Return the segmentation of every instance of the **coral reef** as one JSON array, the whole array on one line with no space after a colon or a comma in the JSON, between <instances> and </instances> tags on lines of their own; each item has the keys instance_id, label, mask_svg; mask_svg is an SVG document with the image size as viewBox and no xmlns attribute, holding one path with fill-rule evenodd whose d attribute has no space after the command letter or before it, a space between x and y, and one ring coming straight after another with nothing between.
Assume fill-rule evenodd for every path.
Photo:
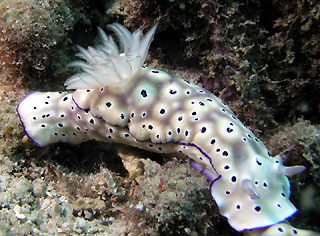
<instances>
[{"instance_id":1,"label":"coral reef","mask_svg":"<svg viewBox=\"0 0 320 236\"><path fill-rule=\"evenodd\" d=\"M0 6L1 18L0 26L2 30L1 33L1 52L2 70L6 71L7 78L19 84L18 77L24 76L24 84L29 76L33 79L40 79L41 72L49 67L49 60L49 55L54 49L56 45L64 40L69 30L73 28L75 21L74 14L68 5L63 1L20 1L2 1ZM57 61L62 58L56 57ZM43 82L45 82L42 77Z\"/></svg>"},{"instance_id":2,"label":"coral reef","mask_svg":"<svg viewBox=\"0 0 320 236\"><path fill-rule=\"evenodd\" d=\"M114 2L96 1L83 1L81 6L62 0L45 1L17 0L0 2L1 19L0 70L1 143L0 164L0 235L15 235L89 234L150 235L237 235L217 212L207 189L207 180L182 161L133 149L131 154L124 153L122 145L118 151L111 145L86 143L76 147L60 144L41 149L35 146L25 137L15 111L18 101L32 90L63 90L62 83L71 73L71 69L64 67L72 60L76 43L86 47L97 35L96 26L116 21L123 22L132 30L142 25L142 30L150 28L155 22L160 21L157 36L151 47L147 64L169 72L204 86L225 100L241 120L263 140L274 154L282 153L286 164L303 164L308 168L303 174L292 178L292 199L301 211L290 221L297 227L316 230L320 201L319 196L319 103L318 99L319 83L319 4L313 1L272 2L250 1L227 1L223 2L198 0L139 1L123 0ZM125 166L130 154L132 163L137 163L138 170ZM188 182L194 183L186 188Z\"/></svg>"}]
</instances>

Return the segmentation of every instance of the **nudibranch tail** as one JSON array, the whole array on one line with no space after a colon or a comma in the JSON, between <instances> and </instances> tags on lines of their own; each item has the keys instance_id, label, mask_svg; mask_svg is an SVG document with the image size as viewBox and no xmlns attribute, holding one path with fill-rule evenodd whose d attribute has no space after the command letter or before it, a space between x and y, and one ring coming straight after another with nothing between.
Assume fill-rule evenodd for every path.
<instances>
[{"instance_id":1,"label":"nudibranch tail","mask_svg":"<svg viewBox=\"0 0 320 236\"><path fill-rule=\"evenodd\" d=\"M38 145L42 147L57 142L78 144L89 138L87 137L98 139L97 137L93 137L90 128L93 124L98 125L98 121L102 125L100 120L93 117L84 110L79 109L73 102L71 93L61 92L33 92L24 98L19 104L17 108L17 112L27 134L30 139ZM84 127L84 123L91 124Z\"/></svg>"},{"instance_id":2,"label":"nudibranch tail","mask_svg":"<svg viewBox=\"0 0 320 236\"><path fill-rule=\"evenodd\" d=\"M109 25L109 27L117 36L120 42L120 50L112 37L105 34L101 28L98 28L103 44L96 48L90 47L86 49L79 47L80 52L76 55L85 61L76 61L69 64L71 66L78 66L84 71L74 75L65 81L65 86L69 89L90 89L124 83L134 75L138 71L146 59L147 53L157 27L157 24L153 26L141 40L141 30L137 30L133 33L131 33L123 26L117 23Z\"/></svg>"}]
</instances>

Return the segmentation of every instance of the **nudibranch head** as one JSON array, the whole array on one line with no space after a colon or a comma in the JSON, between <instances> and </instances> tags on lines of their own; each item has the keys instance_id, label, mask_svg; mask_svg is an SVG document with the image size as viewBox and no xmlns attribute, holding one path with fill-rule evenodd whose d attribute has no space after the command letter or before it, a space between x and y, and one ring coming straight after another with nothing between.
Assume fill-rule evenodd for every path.
<instances>
[{"instance_id":1,"label":"nudibranch head","mask_svg":"<svg viewBox=\"0 0 320 236\"><path fill-rule=\"evenodd\" d=\"M141 40L141 30L139 29L132 33L131 33L124 27L117 23L109 25L109 28L114 31L120 41L121 51L119 48L112 37L113 36L107 36L101 28L98 28L103 44L96 48L92 47L85 49L79 46L80 52L76 55L85 61L76 61L69 64L71 66L79 66L83 71L72 76L66 80L64 85L69 89L91 89L124 83L136 73L142 66L145 60L152 40L157 27L157 24L150 29Z\"/></svg>"},{"instance_id":2,"label":"nudibranch head","mask_svg":"<svg viewBox=\"0 0 320 236\"><path fill-rule=\"evenodd\" d=\"M234 147L238 150L230 154L233 155L232 161L229 159L228 168L222 175L220 179L212 183L211 189L211 193L219 208L220 213L226 216L229 222L236 230L241 231L254 228L259 228L273 225L286 219L295 214L297 210L293 204L289 201L290 191L290 186L288 178L284 175L281 169L286 167L282 166L281 156L273 157L267 155L267 149L260 142L253 146L265 151L256 153L249 147L245 151L242 146Z\"/></svg>"}]
</instances>

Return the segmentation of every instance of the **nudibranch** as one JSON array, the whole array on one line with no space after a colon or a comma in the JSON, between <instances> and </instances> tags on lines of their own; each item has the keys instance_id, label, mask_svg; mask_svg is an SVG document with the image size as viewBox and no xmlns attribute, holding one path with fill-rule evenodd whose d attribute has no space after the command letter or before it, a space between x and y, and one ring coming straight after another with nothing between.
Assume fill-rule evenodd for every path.
<instances>
[{"instance_id":1,"label":"nudibranch","mask_svg":"<svg viewBox=\"0 0 320 236\"><path fill-rule=\"evenodd\" d=\"M72 62L70 66L79 66L83 72L75 74L65 82L66 89L76 90L72 92L34 92L26 96L18 106L17 111L26 133L31 140L41 147L58 142L77 144L90 140L121 143L160 153L180 153L191 158L193 167L207 176L211 182L210 189L212 197L217 204L221 214L227 218L231 226L238 231L254 232L254 229L272 226L287 219L297 211L289 199L290 193L290 185L287 177L303 171L303 166L284 167L280 156L271 157L265 145L249 130L240 122L224 102L205 89L180 78L159 70L143 66L151 42L158 25L153 26L143 37L140 29L132 33L117 22L108 26L119 39L120 49L111 36L107 36L99 27L102 45L85 49L80 46L78 56L83 60Z\"/></svg>"}]
</instances>

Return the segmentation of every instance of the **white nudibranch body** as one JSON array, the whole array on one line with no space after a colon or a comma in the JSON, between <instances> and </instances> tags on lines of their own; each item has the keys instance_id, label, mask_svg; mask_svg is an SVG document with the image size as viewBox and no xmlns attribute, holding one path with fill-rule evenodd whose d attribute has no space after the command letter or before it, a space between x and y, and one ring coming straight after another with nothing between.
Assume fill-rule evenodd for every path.
<instances>
[{"instance_id":1,"label":"white nudibranch body","mask_svg":"<svg viewBox=\"0 0 320 236\"><path fill-rule=\"evenodd\" d=\"M77 89L72 93L52 92L34 92L25 97L18 106L17 111L27 134L37 145L42 146L58 142L65 142L76 144L89 140L109 142L118 142L156 152L167 153L181 153L192 159L192 165L211 179L210 191L219 208L220 213L227 218L231 226L239 231L270 226L278 223L293 215L297 210L289 200L290 192L289 182L284 173L296 174L304 169L300 167L287 168L282 165L281 156L271 157L265 145L254 136L235 116L225 103L208 91L196 85L162 71L142 66L156 29L156 24L141 40L141 31L130 32L119 24L113 24L109 27L115 32L120 41L121 51L111 36L107 36L103 31L99 29L103 44L95 48L91 47L85 49L80 47L79 57L84 60L70 63L74 66L80 66L83 72L73 76L65 82L67 89Z\"/></svg>"}]
</instances>

